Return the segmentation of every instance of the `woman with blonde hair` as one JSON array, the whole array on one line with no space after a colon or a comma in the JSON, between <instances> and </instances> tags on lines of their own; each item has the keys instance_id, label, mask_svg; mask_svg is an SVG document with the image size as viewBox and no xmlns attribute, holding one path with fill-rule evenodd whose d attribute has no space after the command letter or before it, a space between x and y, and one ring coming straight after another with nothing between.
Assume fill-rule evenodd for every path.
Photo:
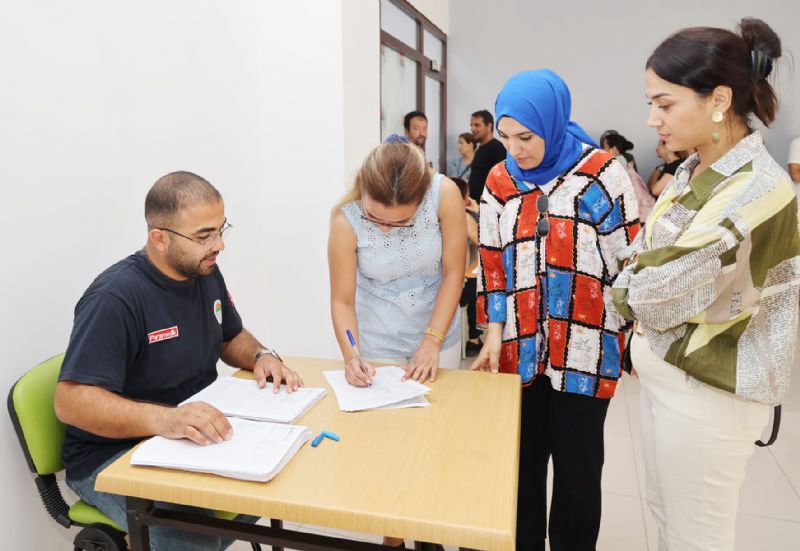
<instances>
[{"instance_id":1,"label":"woman with blonde hair","mask_svg":"<svg viewBox=\"0 0 800 551\"><path fill-rule=\"evenodd\" d=\"M460 361L460 328L455 315L462 289L466 252L466 227L461 194L453 182L429 168L420 149L399 138L373 148L358 173L353 187L333 212L328 248L331 285L331 311L335 333L344 359L347 381L356 386L368 385L375 369L368 362L366 374L361 368L345 331L349 329L358 343L362 357L405 366L407 377L420 381L434 380L438 367L458 368Z\"/></svg>"}]
</instances>

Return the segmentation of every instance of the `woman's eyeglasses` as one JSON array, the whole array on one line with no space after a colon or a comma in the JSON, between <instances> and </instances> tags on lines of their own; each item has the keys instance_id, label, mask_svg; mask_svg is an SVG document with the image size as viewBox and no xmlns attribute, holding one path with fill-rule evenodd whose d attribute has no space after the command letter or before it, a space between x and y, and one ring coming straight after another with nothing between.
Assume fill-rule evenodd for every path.
<instances>
[{"instance_id":1,"label":"woman's eyeglasses","mask_svg":"<svg viewBox=\"0 0 800 551\"><path fill-rule=\"evenodd\" d=\"M386 222L382 221L372 218L361 203L360 206L362 213L361 218L376 225L384 227L393 228L409 228L414 226L414 222L404 222L400 223ZM416 216L416 213L413 215Z\"/></svg>"},{"instance_id":2,"label":"woman's eyeglasses","mask_svg":"<svg viewBox=\"0 0 800 551\"><path fill-rule=\"evenodd\" d=\"M361 218L374 224L380 226L392 228L409 228L414 226L414 223L399 224L384 222L372 219L367 216L362 214Z\"/></svg>"},{"instance_id":3,"label":"woman's eyeglasses","mask_svg":"<svg viewBox=\"0 0 800 551\"><path fill-rule=\"evenodd\" d=\"M536 227L537 233L540 238L544 238L549 234L550 228L549 215L548 211L549 205L549 199L547 195L542 195L537 198L536 206L540 217L537 222Z\"/></svg>"}]
</instances>

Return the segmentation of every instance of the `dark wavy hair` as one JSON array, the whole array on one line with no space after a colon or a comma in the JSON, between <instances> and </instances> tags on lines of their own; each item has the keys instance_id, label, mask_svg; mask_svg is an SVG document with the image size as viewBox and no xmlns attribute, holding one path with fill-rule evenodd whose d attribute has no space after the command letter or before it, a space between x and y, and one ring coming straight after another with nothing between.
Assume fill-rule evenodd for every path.
<instances>
[{"instance_id":1,"label":"dark wavy hair","mask_svg":"<svg viewBox=\"0 0 800 551\"><path fill-rule=\"evenodd\" d=\"M774 90L767 78L771 73L773 65L782 54L780 39L770 26L760 19L744 17L738 25L738 34L726 29L707 27L686 28L670 36L658 46L647 61L646 68L651 69L663 80L691 89L701 96L707 96L718 86L729 86L733 92L732 111L747 123L751 112L767 126L774 121L778 106L778 101Z\"/></svg>"}]
</instances>

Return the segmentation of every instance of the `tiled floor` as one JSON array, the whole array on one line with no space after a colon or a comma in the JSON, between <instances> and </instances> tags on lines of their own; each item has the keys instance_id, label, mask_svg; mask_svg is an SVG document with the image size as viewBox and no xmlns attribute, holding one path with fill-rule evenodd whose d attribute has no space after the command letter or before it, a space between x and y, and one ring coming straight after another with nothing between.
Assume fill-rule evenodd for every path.
<instances>
[{"instance_id":1,"label":"tiled floor","mask_svg":"<svg viewBox=\"0 0 800 551\"><path fill-rule=\"evenodd\" d=\"M800 365L795 365L793 376L793 388L783 407L783 420L778 441L771 448L758 448L749 462L747 476L742 489L737 526L737 551L797 551L800 547ZM603 479L603 516L597 551L657 551L657 529L644 500L644 469L639 431L639 382L626 376L610 406L606 424L606 457ZM376 542L380 541L380 537L306 526L303 530ZM250 549L249 544L238 542L230 548L235 551L246 551ZM468 366L470 362L464 361L462 367ZM447 546L448 551L456 550Z\"/></svg>"}]
</instances>

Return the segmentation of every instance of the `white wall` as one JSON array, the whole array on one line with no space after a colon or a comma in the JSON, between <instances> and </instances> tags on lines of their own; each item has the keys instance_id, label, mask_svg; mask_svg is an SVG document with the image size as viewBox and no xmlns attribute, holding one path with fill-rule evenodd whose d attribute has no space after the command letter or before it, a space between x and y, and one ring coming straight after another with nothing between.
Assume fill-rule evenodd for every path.
<instances>
[{"instance_id":1,"label":"white wall","mask_svg":"<svg viewBox=\"0 0 800 551\"><path fill-rule=\"evenodd\" d=\"M318 0L220 2L191 0L131 2L91 0L75 3L33 0L5 5L0 20L0 66L3 72L0 100L0 189L5 210L2 279L4 314L0 320L0 343L5 355L0 381L4 393L29 367L66 348L77 298L100 271L143 245L146 235L143 214L144 195L157 177L176 169L192 170L209 179L224 193L228 217L235 227L219 262L246 324L266 343L289 355L336 357L337 351L329 320L326 245L330 208L345 190L345 175L379 139L379 57L377 4ZM8 549L67 549L73 535L49 520L39 501L9 422L0 424L0 481L7 498L0 503L0 532Z\"/></svg>"},{"instance_id":2,"label":"white wall","mask_svg":"<svg viewBox=\"0 0 800 551\"><path fill-rule=\"evenodd\" d=\"M783 41L784 49L800 57L800 35L796 27L800 18L800 3L781 0L763 0L756 4L747 0L715 0L708 2L680 0L664 3L649 1L623 0L613 4L583 0L576 2L524 2L516 0L494 0L487 14L487 3L480 0L455 0L450 3L448 98L448 160L457 155L457 134L468 130L470 113L485 108L493 111L495 97L504 82L513 74L522 70L549 67L561 75L570 87L573 101L573 119L595 137L608 128L617 129L635 144L634 154L645 179L655 165L656 133L646 127L647 108L643 88L645 62L656 46L672 32L688 26L719 26L732 29L744 15L760 17L773 27ZM789 138L800 135L800 66L793 72L785 60L779 71L781 108L776 122L766 135L767 147L780 162L785 163Z\"/></svg>"},{"instance_id":3,"label":"white wall","mask_svg":"<svg viewBox=\"0 0 800 551\"><path fill-rule=\"evenodd\" d=\"M452 0L408 0L417 10L425 16L445 34L449 34L450 24L450 5ZM459 6L460 0L453 2L457 9L461 9Z\"/></svg>"},{"instance_id":4,"label":"white wall","mask_svg":"<svg viewBox=\"0 0 800 551\"><path fill-rule=\"evenodd\" d=\"M344 67L345 186L350 186L365 157L380 141L380 9L379 2L366 2L343 0L342 5L344 53L343 59Z\"/></svg>"}]
</instances>

